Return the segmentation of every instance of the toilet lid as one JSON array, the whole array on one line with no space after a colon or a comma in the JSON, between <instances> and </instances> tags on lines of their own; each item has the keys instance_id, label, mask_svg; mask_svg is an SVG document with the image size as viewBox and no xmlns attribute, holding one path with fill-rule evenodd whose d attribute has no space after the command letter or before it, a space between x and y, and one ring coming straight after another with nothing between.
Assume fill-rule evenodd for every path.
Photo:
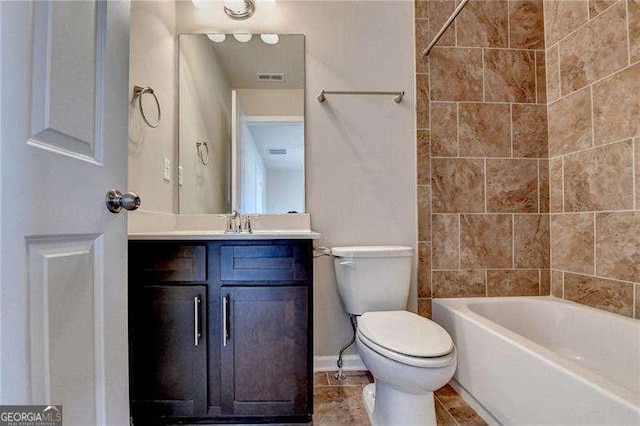
<instances>
[{"instance_id":1,"label":"toilet lid","mask_svg":"<svg viewBox=\"0 0 640 426\"><path fill-rule=\"evenodd\" d=\"M374 343L382 347L395 352L415 357L437 357L445 355L451 352L453 348L453 343L451 337L441 326L430 320L407 311L380 311L364 313L358 320L358 329L361 334Z\"/></svg>"}]
</instances>

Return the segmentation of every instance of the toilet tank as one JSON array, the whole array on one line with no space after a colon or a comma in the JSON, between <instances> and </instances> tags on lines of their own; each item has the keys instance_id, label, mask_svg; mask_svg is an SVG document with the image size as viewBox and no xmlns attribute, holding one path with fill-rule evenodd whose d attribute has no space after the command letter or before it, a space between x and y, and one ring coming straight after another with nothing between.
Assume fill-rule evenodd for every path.
<instances>
[{"instance_id":1,"label":"toilet tank","mask_svg":"<svg viewBox=\"0 0 640 426\"><path fill-rule=\"evenodd\" d=\"M338 288L346 311L350 314L359 315L371 311L404 310L406 306L411 279L413 248L404 246L351 246L332 248L331 252L334 257L334 264Z\"/></svg>"}]
</instances>

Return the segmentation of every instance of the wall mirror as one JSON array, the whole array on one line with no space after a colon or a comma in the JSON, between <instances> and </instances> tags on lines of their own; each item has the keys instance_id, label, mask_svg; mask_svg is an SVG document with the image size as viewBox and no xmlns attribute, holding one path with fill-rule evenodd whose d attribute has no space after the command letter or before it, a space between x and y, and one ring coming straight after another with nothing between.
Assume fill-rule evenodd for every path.
<instances>
[{"instance_id":1,"label":"wall mirror","mask_svg":"<svg viewBox=\"0 0 640 426\"><path fill-rule=\"evenodd\" d=\"M179 193L180 213L220 214L237 210L243 213L270 214L301 213L305 212L304 149L304 90L305 84L304 35L247 34L180 34L179 39Z\"/></svg>"}]
</instances>

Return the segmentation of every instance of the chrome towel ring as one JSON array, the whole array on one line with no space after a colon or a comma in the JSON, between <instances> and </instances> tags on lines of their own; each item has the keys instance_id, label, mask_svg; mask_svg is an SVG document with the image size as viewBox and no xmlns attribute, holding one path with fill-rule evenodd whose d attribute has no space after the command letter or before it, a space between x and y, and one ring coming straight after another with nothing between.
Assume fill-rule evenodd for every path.
<instances>
[{"instance_id":1,"label":"chrome towel ring","mask_svg":"<svg viewBox=\"0 0 640 426\"><path fill-rule=\"evenodd\" d=\"M196 140L196 145L198 156L203 165L207 165L208 163L209 150L207 142L205 141L198 140L197 142Z\"/></svg>"},{"instance_id":2,"label":"chrome towel ring","mask_svg":"<svg viewBox=\"0 0 640 426\"><path fill-rule=\"evenodd\" d=\"M161 109L159 101L155 93L153 88L149 87L144 87L136 85L134 87L134 98L137 97L138 99L138 103L142 118L147 125L153 128L157 128L159 126L161 118ZM154 98L157 106L157 110L158 114L156 123L151 123L147 118L144 111L142 103L142 96L146 93L151 94Z\"/></svg>"}]
</instances>

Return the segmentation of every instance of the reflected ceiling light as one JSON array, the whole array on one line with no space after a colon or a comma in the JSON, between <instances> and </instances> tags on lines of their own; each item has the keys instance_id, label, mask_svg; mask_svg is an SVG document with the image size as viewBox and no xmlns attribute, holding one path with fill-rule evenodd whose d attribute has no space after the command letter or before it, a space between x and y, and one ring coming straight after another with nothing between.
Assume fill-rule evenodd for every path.
<instances>
[{"instance_id":1,"label":"reflected ceiling light","mask_svg":"<svg viewBox=\"0 0 640 426\"><path fill-rule=\"evenodd\" d=\"M252 34L244 33L234 33L233 36L237 41L245 43L250 41L252 38Z\"/></svg>"},{"instance_id":2,"label":"reflected ceiling light","mask_svg":"<svg viewBox=\"0 0 640 426\"><path fill-rule=\"evenodd\" d=\"M263 42L271 45L276 44L279 42L279 38L278 34L261 34L260 37Z\"/></svg>"},{"instance_id":3,"label":"reflected ceiling light","mask_svg":"<svg viewBox=\"0 0 640 426\"><path fill-rule=\"evenodd\" d=\"M227 36L223 33L208 33L207 36L210 40L217 43L221 43L225 41L226 37Z\"/></svg>"},{"instance_id":4,"label":"reflected ceiling light","mask_svg":"<svg viewBox=\"0 0 640 426\"><path fill-rule=\"evenodd\" d=\"M224 10L227 16L235 20L242 20L247 19L253 15L255 11L255 4L254 0L224 0Z\"/></svg>"}]
</instances>

